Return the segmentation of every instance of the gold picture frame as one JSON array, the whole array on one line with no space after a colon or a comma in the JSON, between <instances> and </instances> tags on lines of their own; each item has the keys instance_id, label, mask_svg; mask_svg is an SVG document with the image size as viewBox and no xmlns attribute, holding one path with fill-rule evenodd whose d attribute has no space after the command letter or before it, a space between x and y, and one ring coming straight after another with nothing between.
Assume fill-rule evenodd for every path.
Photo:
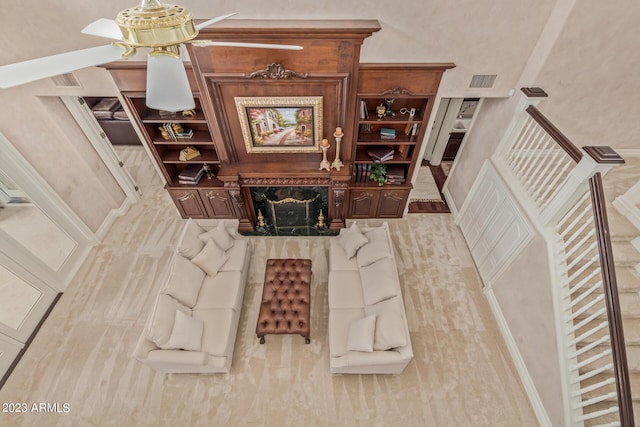
<instances>
[{"instance_id":1,"label":"gold picture frame","mask_svg":"<svg viewBox=\"0 0 640 427\"><path fill-rule=\"evenodd\" d=\"M323 96L305 96L303 97L234 97L235 103L239 118L247 153L317 153L321 151L323 108Z\"/></svg>"}]
</instances>

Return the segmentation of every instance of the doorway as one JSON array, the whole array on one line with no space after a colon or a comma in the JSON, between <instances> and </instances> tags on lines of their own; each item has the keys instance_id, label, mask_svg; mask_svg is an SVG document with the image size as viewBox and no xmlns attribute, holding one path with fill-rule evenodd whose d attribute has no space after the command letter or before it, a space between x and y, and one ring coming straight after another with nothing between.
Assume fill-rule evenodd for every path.
<instances>
[{"instance_id":1,"label":"doorway","mask_svg":"<svg viewBox=\"0 0 640 427\"><path fill-rule=\"evenodd\" d=\"M457 156L472 126L474 118L481 105L481 98L442 98L438 107L432 129L428 139L424 158L438 176L435 177L440 190L453 167Z\"/></svg>"}]
</instances>

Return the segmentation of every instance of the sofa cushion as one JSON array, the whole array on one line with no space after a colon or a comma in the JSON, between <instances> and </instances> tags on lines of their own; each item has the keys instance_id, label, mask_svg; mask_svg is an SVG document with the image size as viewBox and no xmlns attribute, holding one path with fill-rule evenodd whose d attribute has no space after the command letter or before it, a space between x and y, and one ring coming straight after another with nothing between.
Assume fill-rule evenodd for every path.
<instances>
[{"instance_id":1,"label":"sofa cushion","mask_svg":"<svg viewBox=\"0 0 640 427\"><path fill-rule=\"evenodd\" d=\"M381 226L372 229L364 233L368 240L357 252L357 265L361 268L369 265L383 258L390 257L393 255L389 245L388 230L387 226Z\"/></svg>"},{"instance_id":2,"label":"sofa cushion","mask_svg":"<svg viewBox=\"0 0 640 427\"><path fill-rule=\"evenodd\" d=\"M243 297L244 288L245 284L242 280L242 276L241 272L226 272L220 271L216 276L207 276L203 282L198 300L193 309L229 308L233 308L240 312L241 309L241 301Z\"/></svg>"},{"instance_id":3,"label":"sofa cushion","mask_svg":"<svg viewBox=\"0 0 640 427\"><path fill-rule=\"evenodd\" d=\"M361 284L363 291L363 296L365 305L372 305L399 294L399 285L396 270L392 258L384 258L360 269Z\"/></svg>"},{"instance_id":4,"label":"sofa cushion","mask_svg":"<svg viewBox=\"0 0 640 427\"><path fill-rule=\"evenodd\" d=\"M233 246L235 241L229 233L225 227L224 222L219 222L216 227L199 235L200 240L206 244L211 238L219 247L225 251L229 250Z\"/></svg>"},{"instance_id":5,"label":"sofa cushion","mask_svg":"<svg viewBox=\"0 0 640 427\"><path fill-rule=\"evenodd\" d=\"M181 310L184 314L191 315L192 311L187 307L171 296L166 294L159 293L156 302L147 331L147 338L155 343L158 347L165 345L169 340L175 321L175 316L176 310Z\"/></svg>"},{"instance_id":6,"label":"sofa cushion","mask_svg":"<svg viewBox=\"0 0 640 427\"><path fill-rule=\"evenodd\" d=\"M216 275L224 263L229 259L229 255L212 240L210 239L199 253L191 259L191 262L202 269L208 275L212 276Z\"/></svg>"},{"instance_id":7,"label":"sofa cushion","mask_svg":"<svg viewBox=\"0 0 640 427\"><path fill-rule=\"evenodd\" d=\"M193 311L193 316L204 321L201 351L204 351L214 356L229 356L228 352L235 341L235 332L232 327L233 326L234 312L232 308L226 309L198 309Z\"/></svg>"},{"instance_id":8,"label":"sofa cushion","mask_svg":"<svg viewBox=\"0 0 640 427\"><path fill-rule=\"evenodd\" d=\"M332 269L329 273L328 286L328 305L330 309L337 308L364 308L363 289L358 271L339 270L333 271Z\"/></svg>"},{"instance_id":9,"label":"sofa cushion","mask_svg":"<svg viewBox=\"0 0 640 427\"><path fill-rule=\"evenodd\" d=\"M171 269L169 276L161 292L170 295L188 307L193 307L197 300L200 289L206 274L203 270L181 255L176 254Z\"/></svg>"},{"instance_id":10,"label":"sofa cushion","mask_svg":"<svg viewBox=\"0 0 640 427\"><path fill-rule=\"evenodd\" d=\"M248 244L247 240L242 239L240 240L236 240L233 246L226 252L229 256L229 259L224 263L220 269L220 271L242 271L244 267L246 258L248 255Z\"/></svg>"},{"instance_id":11,"label":"sofa cushion","mask_svg":"<svg viewBox=\"0 0 640 427\"><path fill-rule=\"evenodd\" d=\"M356 261L356 257L348 258L346 252L336 237L330 239L329 257L329 265L330 271L345 270L358 270L358 266Z\"/></svg>"},{"instance_id":12,"label":"sofa cushion","mask_svg":"<svg viewBox=\"0 0 640 427\"><path fill-rule=\"evenodd\" d=\"M344 249L347 255L348 260L349 259L356 255L357 252L368 240L360 230L357 224L355 222L348 228L344 228L340 230L340 234L337 238L339 243Z\"/></svg>"},{"instance_id":13,"label":"sofa cushion","mask_svg":"<svg viewBox=\"0 0 640 427\"><path fill-rule=\"evenodd\" d=\"M346 309L331 309L329 312L329 323L328 327L329 349L331 357L339 357L345 355L348 351L348 335L350 323L354 320L361 319L366 316L365 312L363 308L348 308Z\"/></svg>"},{"instance_id":14,"label":"sofa cushion","mask_svg":"<svg viewBox=\"0 0 640 427\"><path fill-rule=\"evenodd\" d=\"M168 342L160 347L164 349L177 349L193 351L200 351L204 324L205 323L201 320L188 315L179 310L176 310L173 328Z\"/></svg>"},{"instance_id":15,"label":"sofa cushion","mask_svg":"<svg viewBox=\"0 0 640 427\"><path fill-rule=\"evenodd\" d=\"M405 346L407 342L405 331L405 322L402 313L402 299L398 296L391 298L370 306L366 306L364 310L367 316L376 315L376 322L374 338L374 350L386 350Z\"/></svg>"},{"instance_id":16,"label":"sofa cushion","mask_svg":"<svg viewBox=\"0 0 640 427\"><path fill-rule=\"evenodd\" d=\"M177 249L179 253L187 259L191 259L201 251L205 244L200 240L199 235L205 231L201 226L191 219L188 219L182 238Z\"/></svg>"},{"instance_id":17,"label":"sofa cushion","mask_svg":"<svg viewBox=\"0 0 640 427\"><path fill-rule=\"evenodd\" d=\"M372 315L359 319L352 320L349 327L347 342L347 349L350 351L373 352L376 317Z\"/></svg>"}]
</instances>

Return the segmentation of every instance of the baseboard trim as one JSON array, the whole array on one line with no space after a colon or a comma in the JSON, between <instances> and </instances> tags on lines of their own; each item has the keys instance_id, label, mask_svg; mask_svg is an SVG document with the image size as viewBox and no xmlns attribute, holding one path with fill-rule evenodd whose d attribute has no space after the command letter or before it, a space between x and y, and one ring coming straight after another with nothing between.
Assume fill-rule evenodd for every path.
<instances>
[{"instance_id":1,"label":"baseboard trim","mask_svg":"<svg viewBox=\"0 0 640 427\"><path fill-rule=\"evenodd\" d=\"M127 213L132 203L131 198L127 197L121 206L117 209L112 209L108 214L96 232L96 236L98 237L101 242L106 235L106 234L112 226L115 221L118 217L122 216Z\"/></svg>"},{"instance_id":2,"label":"baseboard trim","mask_svg":"<svg viewBox=\"0 0 640 427\"><path fill-rule=\"evenodd\" d=\"M41 319L32 333L27 340L25 344L22 348L18 353L16 357L3 376L0 380L0 390L2 389L6 382L17 365L29 347L44 323L45 322L63 294L62 293L58 293Z\"/></svg>"},{"instance_id":3,"label":"baseboard trim","mask_svg":"<svg viewBox=\"0 0 640 427\"><path fill-rule=\"evenodd\" d=\"M454 221L455 222L457 223L457 218L459 214L454 202L452 196L449 191L447 186L445 185L443 188L441 193L444 198L445 202L448 207Z\"/></svg>"},{"instance_id":4,"label":"baseboard trim","mask_svg":"<svg viewBox=\"0 0 640 427\"><path fill-rule=\"evenodd\" d=\"M540 425L544 427L551 427L552 425L546 411L524 361L520 353L515 340L511 333L506 320L503 315L499 304L491 288L485 288L484 293L490 306L503 337L519 375L535 414Z\"/></svg>"}]
</instances>

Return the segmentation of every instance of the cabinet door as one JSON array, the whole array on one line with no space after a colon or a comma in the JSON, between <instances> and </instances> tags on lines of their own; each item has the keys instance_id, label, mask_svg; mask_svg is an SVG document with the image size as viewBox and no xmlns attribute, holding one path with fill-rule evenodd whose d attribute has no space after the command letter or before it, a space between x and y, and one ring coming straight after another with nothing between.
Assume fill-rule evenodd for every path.
<instances>
[{"instance_id":1,"label":"cabinet door","mask_svg":"<svg viewBox=\"0 0 640 427\"><path fill-rule=\"evenodd\" d=\"M208 216L203 203L200 197L197 189L168 189L169 192L180 213L183 218L194 218L198 219L207 218Z\"/></svg>"},{"instance_id":2,"label":"cabinet door","mask_svg":"<svg viewBox=\"0 0 640 427\"><path fill-rule=\"evenodd\" d=\"M378 200L380 191L369 189L362 190L350 190L349 218L370 218L375 217L376 213Z\"/></svg>"},{"instance_id":3,"label":"cabinet door","mask_svg":"<svg viewBox=\"0 0 640 427\"><path fill-rule=\"evenodd\" d=\"M208 189L204 190L199 190L200 196L203 202L205 208L210 218L227 219L235 218L233 207L231 200L226 190L222 189Z\"/></svg>"},{"instance_id":4,"label":"cabinet door","mask_svg":"<svg viewBox=\"0 0 640 427\"><path fill-rule=\"evenodd\" d=\"M409 189L385 189L381 191L377 215L380 218L401 218L404 212L409 193Z\"/></svg>"}]
</instances>

